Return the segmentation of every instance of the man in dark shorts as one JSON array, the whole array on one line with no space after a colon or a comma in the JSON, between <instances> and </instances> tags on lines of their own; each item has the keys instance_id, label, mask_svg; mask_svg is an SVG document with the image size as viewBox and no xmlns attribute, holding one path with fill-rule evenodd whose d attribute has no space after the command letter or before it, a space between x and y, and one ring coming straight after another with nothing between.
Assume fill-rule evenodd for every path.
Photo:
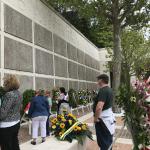
<instances>
[{"instance_id":1,"label":"man in dark shorts","mask_svg":"<svg viewBox=\"0 0 150 150\"><path fill-rule=\"evenodd\" d=\"M113 140L113 135L115 131L115 119L114 115L112 111L113 93L111 88L110 88L108 84L109 82L109 77L105 74L103 74L97 77L97 78L100 89L96 97L95 97L93 109L94 113L94 120L96 132L97 140L99 146L101 150L108 150L112 144Z\"/></svg>"}]
</instances>

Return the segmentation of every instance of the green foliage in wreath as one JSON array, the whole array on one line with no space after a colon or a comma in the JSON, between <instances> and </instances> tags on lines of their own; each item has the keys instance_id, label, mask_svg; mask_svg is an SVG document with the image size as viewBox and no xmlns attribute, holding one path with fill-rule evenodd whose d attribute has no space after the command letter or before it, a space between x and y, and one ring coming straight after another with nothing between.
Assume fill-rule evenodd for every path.
<instances>
[{"instance_id":1,"label":"green foliage in wreath","mask_svg":"<svg viewBox=\"0 0 150 150\"><path fill-rule=\"evenodd\" d=\"M68 92L69 99L69 103L72 108L76 108L78 104L77 105L76 96L76 91L74 89L70 89Z\"/></svg>"},{"instance_id":2,"label":"green foliage in wreath","mask_svg":"<svg viewBox=\"0 0 150 150\"><path fill-rule=\"evenodd\" d=\"M59 94L59 89L58 88L54 88L52 91L52 109L51 107L52 112L56 112L57 110L57 101Z\"/></svg>"},{"instance_id":3,"label":"green foliage in wreath","mask_svg":"<svg viewBox=\"0 0 150 150\"><path fill-rule=\"evenodd\" d=\"M29 90L25 90L23 94L23 110L24 110L28 103L31 102L32 99L35 95L35 90L31 89L27 89Z\"/></svg>"},{"instance_id":4,"label":"green foliage in wreath","mask_svg":"<svg viewBox=\"0 0 150 150\"><path fill-rule=\"evenodd\" d=\"M78 93L78 104L80 105L84 105L88 104L88 98L87 91L83 90L80 90Z\"/></svg>"}]
</instances>

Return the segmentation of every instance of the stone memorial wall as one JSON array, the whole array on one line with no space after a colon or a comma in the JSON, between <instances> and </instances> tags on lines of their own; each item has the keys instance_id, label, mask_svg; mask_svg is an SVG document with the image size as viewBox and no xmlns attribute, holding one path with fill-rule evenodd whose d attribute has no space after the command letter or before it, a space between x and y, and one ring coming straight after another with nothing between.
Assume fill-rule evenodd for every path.
<instances>
[{"instance_id":1,"label":"stone memorial wall","mask_svg":"<svg viewBox=\"0 0 150 150\"><path fill-rule=\"evenodd\" d=\"M99 52L98 48L94 45L88 40L76 29L69 23L60 15L55 11L51 8L49 8L43 3L39 0L0 0L0 32L1 44L0 49L1 55L0 60L1 70L0 68L1 78L1 84L3 84L3 77L7 74L17 74L21 83L21 91L31 88L36 89L42 88L45 89L49 88L51 89L55 86L63 86L67 88L81 89L85 89L87 88L92 89L96 87L96 77L101 71L100 65Z\"/></svg>"}]
</instances>

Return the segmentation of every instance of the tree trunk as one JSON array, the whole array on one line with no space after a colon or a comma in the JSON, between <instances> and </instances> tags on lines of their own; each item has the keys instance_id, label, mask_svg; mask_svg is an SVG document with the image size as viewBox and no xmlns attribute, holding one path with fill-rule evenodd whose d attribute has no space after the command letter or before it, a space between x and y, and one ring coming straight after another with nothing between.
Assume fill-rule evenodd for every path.
<instances>
[{"instance_id":1,"label":"tree trunk","mask_svg":"<svg viewBox=\"0 0 150 150\"><path fill-rule=\"evenodd\" d=\"M116 104L115 103L115 97L118 91L120 85L121 71L121 63L122 59L121 50L122 52L121 43L121 28L119 24L115 23L113 27L114 31L113 33L114 39L114 45L113 50L114 54L113 67L113 83L112 88L113 86L114 100L113 107L115 112L121 111L116 108L118 108Z\"/></svg>"},{"instance_id":2,"label":"tree trunk","mask_svg":"<svg viewBox=\"0 0 150 150\"><path fill-rule=\"evenodd\" d=\"M129 92L130 92L131 82L130 68L130 66L126 63L128 62L124 62L124 64L122 64L121 68L122 66L121 71L121 83L119 84L124 84Z\"/></svg>"}]
</instances>

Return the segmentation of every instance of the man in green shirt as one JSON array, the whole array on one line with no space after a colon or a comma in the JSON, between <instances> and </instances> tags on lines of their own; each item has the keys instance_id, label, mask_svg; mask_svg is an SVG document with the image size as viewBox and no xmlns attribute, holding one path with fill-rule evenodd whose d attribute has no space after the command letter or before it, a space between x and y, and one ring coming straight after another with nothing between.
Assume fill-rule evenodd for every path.
<instances>
[{"instance_id":1,"label":"man in green shirt","mask_svg":"<svg viewBox=\"0 0 150 150\"><path fill-rule=\"evenodd\" d=\"M101 150L107 150L111 147L113 140L113 135L115 131L115 120L114 115L112 111L113 94L112 90L109 86L108 84L109 82L109 77L105 74L103 74L97 77L99 87L100 87L99 91L95 99L93 110L94 112L94 120L96 132L97 140L99 146Z\"/></svg>"}]
</instances>

